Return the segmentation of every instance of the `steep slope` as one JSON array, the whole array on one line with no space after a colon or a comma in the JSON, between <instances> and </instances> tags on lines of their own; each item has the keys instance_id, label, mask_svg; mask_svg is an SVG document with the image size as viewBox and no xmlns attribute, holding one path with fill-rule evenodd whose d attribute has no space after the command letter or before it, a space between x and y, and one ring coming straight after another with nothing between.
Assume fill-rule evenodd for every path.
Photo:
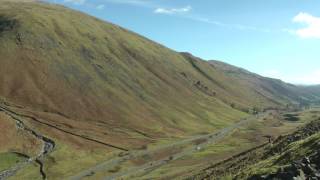
<instances>
[{"instance_id":1,"label":"steep slope","mask_svg":"<svg viewBox=\"0 0 320 180\"><path fill-rule=\"evenodd\" d=\"M142 144L150 142L155 138L170 136L179 136L193 133L208 132L234 122L246 114L234 109L220 100L201 91L195 86L193 81L206 81L205 77L197 73L191 65L181 55L138 35L116 26L75 11L70 10L60 6L41 3L30 3L1 1L0 12L0 57L1 61L0 74L0 94L6 101L25 107L25 111L53 125L112 144L116 144L126 147L138 147ZM148 142L140 142L141 139Z\"/></svg>"},{"instance_id":2,"label":"steep slope","mask_svg":"<svg viewBox=\"0 0 320 180\"><path fill-rule=\"evenodd\" d=\"M225 75L233 79L233 81L241 82L244 86L249 87L248 90L251 91L251 94L256 94L256 96L262 96L277 104L283 104L287 103L288 104L305 105L311 102L318 102L320 98L320 92L317 86L298 86L286 83L281 80L263 77L259 75L250 72L241 68L240 68L218 61L213 60L208 62L222 71Z\"/></svg>"},{"instance_id":3,"label":"steep slope","mask_svg":"<svg viewBox=\"0 0 320 180\"><path fill-rule=\"evenodd\" d=\"M47 132L64 130L69 133L65 135L75 135L126 148L136 148L152 142L161 137L179 137L199 133L210 132L237 121L253 108L260 109L271 107L283 107L287 104L294 103L302 99L308 101L313 98L300 92L300 88L275 80L263 78L249 73L244 80L230 75L220 66L212 65L187 53L180 54L120 27L58 5L37 2L19 1L6 1L2 0L0 8L0 95L5 103L16 104L8 108L36 118L35 124L43 126L54 126Z\"/></svg>"},{"instance_id":4,"label":"steep slope","mask_svg":"<svg viewBox=\"0 0 320 180\"><path fill-rule=\"evenodd\" d=\"M275 179L320 179L320 154L319 150L320 146L319 139L320 141L320 124L319 111L314 113L314 120L291 134L279 137L271 143L264 144L261 146L239 154L217 164L204 170L199 174L189 179L250 179L254 180L257 179L261 180L266 179L270 180Z\"/></svg>"},{"instance_id":5,"label":"steep slope","mask_svg":"<svg viewBox=\"0 0 320 180\"><path fill-rule=\"evenodd\" d=\"M313 86L303 87L308 93L314 95L314 96L318 96L320 91L320 85L317 85ZM319 105L320 103L320 102L319 98L315 98L314 103L314 104Z\"/></svg>"},{"instance_id":6,"label":"steep slope","mask_svg":"<svg viewBox=\"0 0 320 180\"><path fill-rule=\"evenodd\" d=\"M0 0L0 109L20 119L29 128L55 142L54 150L46 156L40 169L45 171L50 178L64 179L89 168L104 160L121 156L122 151L151 148L169 144L173 142L180 142L182 138L192 138L231 126L253 112L270 108L285 108L289 105L316 103L320 94L319 88L313 87L308 88L291 85L277 80L262 77L229 65L204 61L187 53L178 53L152 41L118 26L61 6L29 0ZM1 131L2 142L0 150L12 156L12 145L3 145L10 136L12 141L20 142L22 134L16 134L12 124L6 125L3 119L0 119L0 127L10 127L10 131ZM27 140L17 145L17 151L31 156L39 151L38 143L28 137ZM40 170L31 164L17 175L17 179L37 179ZM29 148L30 143L35 149ZM6 120L15 121L10 118Z\"/></svg>"}]
</instances>

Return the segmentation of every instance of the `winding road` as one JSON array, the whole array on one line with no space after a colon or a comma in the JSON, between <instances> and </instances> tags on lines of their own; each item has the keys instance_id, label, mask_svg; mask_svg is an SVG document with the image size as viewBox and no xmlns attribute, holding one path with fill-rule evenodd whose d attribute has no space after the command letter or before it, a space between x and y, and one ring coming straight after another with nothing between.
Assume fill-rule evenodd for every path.
<instances>
[{"instance_id":1,"label":"winding road","mask_svg":"<svg viewBox=\"0 0 320 180\"><path fill-rule=\"evenodd\" d=\"M125 177L134 176L135 174L148 172L153 170L170 162L192 154L207 146L215 143L222 139L231 133L236 129L251 121L253 121L266 115L268 112L246 118L231 126L210 134L202 135L198 135L168 144L159 146L153 149L124 151L123 156L118 156L112 159L107 160L100 164L81 172L78 174L69 178L71 180L79 180L100 172L106 172L128 161L145 156L151 156L156 153L165 150L179 147L184 145L188 145L179 151L168 155L158 160L151 160L143 164L125 169L114 173L102 179L108 180L119 179ZM17 128L27 132L42 142L42 146L41 150L37 156L29 158L29 159L7 170L0 173L0 180L2 180L12 176L32 162L38 163L40 167L40 172L43 179L47 179L46 175L43 169L43 158L53 151L55 144L52 140L26 126L23 121L21 116L12 111L6 107L0 104L0 111L5 113L16 121ZM195 144L196 140L201 140L201 143ZM123 149L119 148L117 149L121 150Z\"/></svg>"},{"instance_id":2,"label":"winding road","mask_svg":"<svg viewBox=\"0 0 320 180\"><path fill-rule=\"evenodd\" d=\"M166 157L156 161L150 161L139 166L135 166L113 174L110 176L103 178L106 180L120 179L121 178L135 175L136 174L149 171L169 163L170 161L174 160L179 159L185 156L190 155L200 150L221 140L235 130L250 122L262 117L266 116L268 112L267 112L252 116L236 123L231 126L210 134L193 136L193 137L176 142L169 144L160 146L154 149L146 150L128 151L126 155L108 160L102 163L87 170L83 171L76 175L69 178L71 180L79 180L89 176L91 176L99 172L104 172L108 171L124 162L131 160L135 158L140 157L147 155L149 156L154 153L165 149L170 148L178 147L182 145L190 145L190 146L177 153L169 155ZM205 141L196 145L192 143L198 140L202 140L205 139Z\"/></svg>"}]
</instances>

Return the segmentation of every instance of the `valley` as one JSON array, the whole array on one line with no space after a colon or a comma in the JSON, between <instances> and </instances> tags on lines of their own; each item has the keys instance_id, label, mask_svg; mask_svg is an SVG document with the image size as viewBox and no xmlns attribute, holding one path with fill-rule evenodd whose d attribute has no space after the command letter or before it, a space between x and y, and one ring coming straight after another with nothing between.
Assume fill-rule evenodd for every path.
<instances>
[{"instance_id":1,"label":"valley","mask_svg":"<svg viewBox=\"0 0 320 180\"><path fill-rule=\"evenodd\" d=\"M205 135L201 135L178 141L173 143L164 145L159 147L158 146L149 150L135 151L129 152L124 156L115 160L109 160L109 161L99 165L98 166L87 171L78 176L70 178L73 179L80 179L84 177L96 174L100 171L105 172L121 164L126 164L125 161L137 161L142 160L142 164L133 168L125 169L125 171L117 173L105 179L113 179L122 177L141 172L144 173L156 168L167 164L173 161L192 154L204 148L209 145L211 145L220 140L225 138L229 134L236 129L249 122L254 120L259 116L255 116L248 119L242 120L230 127L226 128L214 133ZM146 156L150 160L144 160Z\"/></svg>"},{"instance_id":2,"label":"valley","mask_svg":"<svg viewBox=\"0 0 320 180\"><path fill-rule=\"evenodd\" d=\"M320 86L306 86L290 84L278 79L268 78L221 61L201 59L187 52L177 52L127 29L75 10L57 4L32 0L0 0L0 179L17 180L106 179L181 179L214 177L215 173L227 166L224 162L233 163L232 159L251 152L271 146L276 140L287 136L320 117ZM229 172L242 178L246 176L231 168ZM247 168L252 172L259 172L249 166L250 162ZM221 177L228 177L228 174L220 173Z\"/></svg>"},{"instance_id":3,"label":"valley","mask_svg":"<svg viewBox=\"0 0 320 180\"><path fill-rule=\"evenodd\" d=\"M240 152L248 150L257 146L263 146L269 143L270 139L274 139L278 136L284 135L293 131L298 127L309 122L315 118L320 117L320 111L317 107L300 111L288 112L281 110L269 110L263 113L256 115L252 115L240 120L233 125L212 133L194 136L184 139L171 139L172 143L164 142L159 145L154 145L141 150L120 151L112 157L109 157L107 161L99 163L93 166L84 166L82 172L75 172L75 175L64 178L69 179L150 179L161 176L163 179L181 177L182 173L186 177L191 174L197 169L200 169L220 161ZM46 169L53 168L51 164L46 164L44 160ZM289 114L293 114L298 118L293 120L287 117L294 117ZM26 177L26 174L22 173L16 178L22 177ZM26 164L22 166L18 165L21 170ZM180 170L174 167L183 167ZM27 161L31 163L32 159ZM6 112L6 109L1 109Z\"/></svg>"},{"instance_id":4,"label":"valley","mask_svg":"<svg viewBox=\"0 0 320 180\"><path fill-rule=\"evenodd\" d=\"M198 172L185 179L265 179L289 179L300 178L304 179L311 178L315 179L319 178L319 171L317 167L319 164L319 134L320 130L319 125L319 119L317 111L308 111L312 114L312 120L301 126L296 130L285 135L281 135L271 143L265 144L233 156L211 166L204 168L200 173Z\"/></svg>"}]
</instances>

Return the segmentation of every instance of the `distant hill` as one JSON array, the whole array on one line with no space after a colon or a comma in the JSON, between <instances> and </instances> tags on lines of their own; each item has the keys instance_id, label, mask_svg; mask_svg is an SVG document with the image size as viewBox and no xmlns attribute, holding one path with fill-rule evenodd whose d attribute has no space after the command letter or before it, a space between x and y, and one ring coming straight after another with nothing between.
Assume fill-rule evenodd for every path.
<instances>
[{"instance_id":1,"label":"distant hill","mask_svg":"<svg viewBox=\"0 0 320 180\"><path fill-rule=\"evenodd\" d=\"M278 79L274 79L261 76L250 72L244 69L240 68L218 61L209 61L209 63L215 66L224 71L225 75L232 77L236 81L240 81L247 84L247 86L251 87L250 90L258 92L259 94L277 102L281 104L289 101L296 104L307 104L311 102L318 102L319 98L320 86L297 86L292 84L286 83Z\"/></svg>"},{"instance_id":2,"label":"distant hill","mask_svg":"<svg viewBox=\"0 0 320 180\"><path fill-rule=\"evenodd\" d=\"M30 114L37 117L47 124L78 134L111 144L127 148L138 148L146 144L153 142L162 137L178 137L194 134L208 132L224 127L237 121L253 109L262 110L266 108L275 107L283 108L290 104L309 103L320 98L319 88L310 90L305 88L285 83L279 80L265 78L242 69L215 61L205 61L186 53L178 53L159 44L118 26L61 6L41 2L9 1L0 0L0 94L2 101L16 111ZM68 139L49 128L45 132L57 138Z\"/></svg>"}]
</instances>

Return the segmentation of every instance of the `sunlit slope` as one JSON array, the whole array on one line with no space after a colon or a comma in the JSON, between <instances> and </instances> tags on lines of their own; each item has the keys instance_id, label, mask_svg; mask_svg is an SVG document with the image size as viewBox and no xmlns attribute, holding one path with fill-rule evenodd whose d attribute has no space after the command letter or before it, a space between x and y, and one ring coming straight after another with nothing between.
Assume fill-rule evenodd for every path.
<instances>
[{"instance_id":1,"label":"sunlit slope","mask_svg":"<svg viewBox=\"0 0 320 180\"><path fill-rule=\"evenodd\" d=\"M42 3L18 3L1 2L0 11L0 58L1 62L0 71L0 95L8 101L21 105L38 112L54 113L73 120L63 122L70 125L65 127L76 131L80 130L90 134L94 128L97 137L110 137L107 141L113 141L113 137L117 136L117 143L131 143L129 139L121 142L121 137L133 136L132 141L146 136L154 138L170 135L182 135L189 133L208 131L219 128L240 118L244 113L238 111L214 97L202 92L193 83L197 81L206 81L205 77L198 73L180 54L115 25L103 22L90 16L55 5L50 5ZM56 122L52 120L50 121L61 125L62 121ZM183 74L187 74L190 79L185 78Z\"/></svg>"},{"instance_id":2,"label":"sunlit slope","mask_svg":"<svg viewBox=\"0 0 320 180\"><path fill-rule=\"evenodd\" d=\"M285 89L296 89L297 87L280 82L271 84L277 89L281 87L281 93L277 91L273 92L271 97L258 89L263 86L269 87L268 80L263 80L259 86L254 82L239 79L228 75L221 68L187 54L180 54L127 30L120 27L97 19L88 15L59 6L44 3L0 0L0 96L6 101L20 105L34 114L41 115L42 120L69 131L102 141L126 147L138 147L145 143L149 143L160 137L179 136L212 131L230 124L246 115L243 111L247 111L255 107L264 108L278 106L284 106L296 99L286 96ZM299 93L291 95L301 97Z\"/></svg>"},{"instance_id":3,"label":"sunlit slope","mask_svg":"<svg viewBox=\"0 0 320 180\"><path fill-rule=\"evenodd\" d=\"M320 138L320 128L319 109L309 109L302 112L296 112L287 114L283 114L283 122L288 121L293 124L293 123L298 121L307 123L301 126L294 131L275 138L269 142L264 143L261 145L233 156L203 170L195 176L187 179L268 179L317 179L319 178L320 144L319 142Z\"/></svg>"},{"instance_id":4,"label":"sunlit slope","mask_svg":"<svg viewBox=\"0 0 320 180\"><path fill-rule=\"evenodd\" d=\"M241 68L236 67L219 61L209 61L209 63L218 69L222 71L224 75L232 79L231 81L233 81L243 84L239 87L246 87L247 89L243 95L247 99L253 98L257 100L257 97L262 97L266 100L257 102L254 104L262 104L266 101L272 102L274 104L281 105L288 104L286 105L296 104L305 105L314 102L319 102L320 98L320 88L317 86L309 86L311 87L303 86L298 86L291 84L289 84L277 79L267 78L250 72Z\"/></svg>"}]
</instances>

